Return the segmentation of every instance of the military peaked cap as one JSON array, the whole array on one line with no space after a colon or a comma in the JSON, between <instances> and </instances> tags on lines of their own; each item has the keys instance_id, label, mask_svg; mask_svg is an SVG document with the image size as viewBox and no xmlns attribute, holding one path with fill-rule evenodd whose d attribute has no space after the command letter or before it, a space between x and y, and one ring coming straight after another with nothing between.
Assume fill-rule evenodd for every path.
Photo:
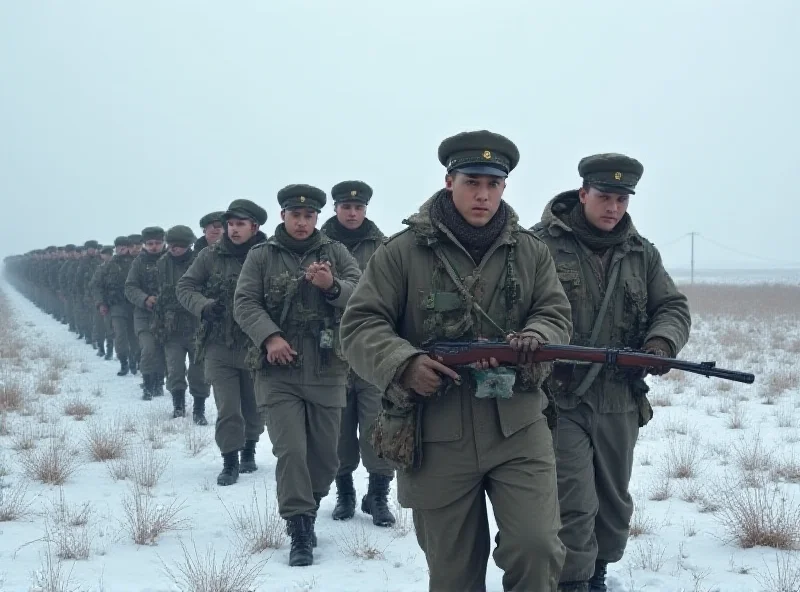
<instances>
[{"instance_id":1,"label":"military peaked cap","mask_svg":"<svg viewBox=\"0 0 800 592\"><path fill-rule=\"evenodd\" d=\"M625 194L635 194L635 188L643 173L643 165L637 160L622 154L614 153L603 153L585 157L578 163L578 171L584 182L603 191Z\"/></svg>"},{"instance_id":2,"label":"military peaked cap","mask_svg":"<svg viewBox=\"0 0 800 592\"><path fill-rule=\"evenodd\" d=\"M130 237L123 236L119 236L115 238L114 242L114 246L130 246L132 243Z\"/></svg>"},{"instance_id":3,"label":"military peaked cap","mask_svg":"<svg viewBox=\"0 0 800 592\"><path fill-rule=\"evenodd\" d=\"M331 190L332 199L334 203L351 202L356 202L368 204L373 194L373 190L367 183L360 181L344 181L335 185Z\"/></svg>"},{"instance_id":4,"label":"military peaked cap","mask_svg":"<svg viewBox=\"0 0 800 592\"><path fill-rule=\"evenodd\" d=\"M204 229L207 226L215 222L222 222L224 213L223 211L217 211L206 214L202 217L199 222L200 228Z\"/></svg>"},{"instance_id":5,"label":"military peaked cap","mask_svg":"<svg viewBox=\"0 0 800 592\"><path fill-rule=\"evenodd\" d=\"M162 227L157 226L153 226L144 228L141 232L142 240L145 242L149 240L164 240L165 233Z\"/></svg>"},{"instance_id":6,"label":"military peaked cap","mask_svg":"<svg viewBox=\"0 0 800 592\"><path fill-rule=\"evenodd\" d=\"M77 247L73 244L66 244L64 248L65 252L75 252L76 248Z\"/></svg>"},{"instance_id":7,"label":"military peaked cap","mask_svg":"<svg viewBox=\"0 0 800 592\"><path fill-rule=\"evenodd\" d=\"M259 225L263 225L267 220L267 212L262 208L252 201L245 199L236 199L230 203L227 210L223 214L222 219L226 220L230 218L247 219L251 220Z\"/></svg>"},{"instance_id":8,"label":"military peaked cap","mask_svg":"<svg viewBox=\"0 0 800 592\"><path fill-rule=\"evenodd\" d=\"M100 247L99 243L95 240L89 240L84 243L84 248L87 249L96 249Z\"/></svg>"},{"instance_id":9,"label":"military peaked cap","mask_svg":"<svg viewBox=\"0 0 800 592\"><path fill-rule=\"evenodd\" d=\"M196 238L193 232L188 226L182 225L176 225L167 230L166 235L166 242L172 245L188 247L190 245L196 240Z\"/></svg>"},{"instance_id":10,"label":"military peaked cap","mask_svg":"<svg viewBox=\"0 0 800 592\"><path fill-rule=\"evenodd\" d=\"M286 209L308 207L320 212L327 202L327 197L325 192L318 188L307 184L292 184L283 188L278 192L277 197L279 203L282 209Z\"/></svg>"},{"instance_id":11,"label":"military peaked cap","mask_svg":"<svg viewBox=\"0 0 800 592\"><path fill-rule=\"evenodd\" d=\"M520 157L518 149L512 141L501 135L485 130L464 132L443 140L438 149L438 156L440 163L446 167L448 173L457 172L473 175L487 175L505 177L517 166Z\"/></svg>"},{"instance_id":12,"label":"military peaked cap","mask_svg":"<svg viewBox=\"0 0 800 592\"><path fill-rule=\"evenodd\" d=\"M132 234L127 237L131 241L131 245L135 245L140 244L144 241L142 235L138 234Z\"/></svg>"},{"instance_id":13,"label":"military peaked cap","mask_svg":"<svg viewBox=\"0 0 800 592\"><path fill-rule=\"evenodd\" d=\"M113 247L109 246L105 246L101 249L100 253L103 254L113 254L114 250Z\"/></svg>"}]
</instances>

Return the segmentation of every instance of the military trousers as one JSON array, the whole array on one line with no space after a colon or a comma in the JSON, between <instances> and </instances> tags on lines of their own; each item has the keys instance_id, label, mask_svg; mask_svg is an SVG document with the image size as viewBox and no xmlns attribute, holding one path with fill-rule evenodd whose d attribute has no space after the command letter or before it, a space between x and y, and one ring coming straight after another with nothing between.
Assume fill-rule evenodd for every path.
<instances>
[{"instance_id":1,"label":"military trousers","mask_svg":"<svg viewBox=\"0 0 800 592\"><path fill-rule=\"evenodd\" d=\"M72 300L68 297L64 297L64 302L65 316L68 323L70 329L75 328L74 309Z\"/></svg>"},{"instance_id":2,"label":"military trousers","mask_svg":"<svg viewBox=\"0 0 800 592\"><path fill-rule=\"evenodd\" d=\"M187 390L187 377L189 390L192 395L205 398L209 396L210 389L205 380L203 365L194 362L194 339L189 335L172 336L164 345L167 370L167 390L171 392ZM187 370L187 355L188 357L188 373Z\"/></svg>"},{"instance_id":3,"label":"military trousers","mask_svg":"<svg viewBox=\"0 0 800 592\"><path fill-rule=\"evenodd\" d=\"M139 349L138 340L133 328L133 322L132 315L124 316L113 315L111 319L115 341L115 346L118 358L125 358L138 360L138 353Z\"/></svg>"},{"instance_id":4,"label":"military trousers","mask_svg":"<svg viewBox=\"0 0 800 592\"><path fill-rule=\"evenodd\" d=\"M361 460L368 472L393 478L394 472L390 465L382 459L378 458L369 441L369 429L381 410L381 402L382 394L378 388L362 379L350 371L351 383L347 390L346 406L342 411L338 448L339 468L337 476L353 473Z\"/></svg>"},{"instance_id":5,"label":"military trousers","mask_svg":"<svg viewBox=\"0 0 800 592\"><path fill-rule=\"evenodd\" d=\"M95 308L87 305L83 299L81 301L81 307L82 321L83 333L85 337L93 338L94 324L94 316Z\"/></svg>"},{"instance_id":6,"label":"military trousers","mask_svg":"<svg viewBox=\"0 0 800 592\"><path fill-rule=\"evenodd\" d=\"M163 345L157 341L151 331L147 330L140 330L137 334L141 355L139 362L139 368L142 374L153 374L164 377L166 372L166 366Z\"/></svg>"},{"instance_id":7,"label":"military trousers","mask_svg":"<svg viewBox=\"0 0 800 592\"><path fill-rule=\"evenodd\" d=\"M95 310L92 316L93 322L93 330L92 335L95 343L103 342L108 335L106 329L105 317L97 310Z\"/></svg>"},{"instance_id":8,"label":"military trousers","mask_svg":"<svg viewBox=\"0 0 800 592\"><path fill-rule=\"evenodd\" d=\"M491 502L498 531L493 558L503 573L502 584L505 591L555 592L566 549L557 536L560 527L552 436L544 417L506 437L502 431L496 402L492 399L478 399L465 393L462 397L462 434L459 440L443 442L423 442L422 467L412 474L398 473L399 498L403 505L412 508L418 544L425 554L429 570L429 591L434 592L483 592L491 546L486 496Z\"/></svg>"},{"instance_id":9,"label":"military trousers","mask_svg":"<svg viewBox=\"0 0 800 592\"><path fill-rule=\"evenodd\" d=\"M318 501L327 495L336 476L339 463L337 449L342 408L325 406L308 401L303 398L303 387L295 384L257 377L260 399L270 401L262 409L276 462L276 480L279 513L283 519L302 514L316 516ZM330 387L344 389L345 385Z\"/></svg>"},{"instance_id":10,"label":"military trousers","mask_svg":"<svg viewBox=\"0 0 800 592\"><path fill-rule=\"evenodd\" d=\"M213 387L214 398L217 410L217 418L215 426L215 442L223 455L244 448L245 440L258 441L264 430L264 426L257 408L253 382L250 370L244 367L243 357L235 352L223 349L219 356L212 357L206 356L204 363L205 378ZM216 351L222 349L215 346Z\"/></svg>"},{"instance_id":11,"label":"military trousers","mask_svg":"<svg viewBox=\"0 0 800 592\"><path fill-rule=\"evenodd\" d=\"M573 409L560 409L557 430L557 461L558 487L562 526L559 536L568 549L560 581L586 581L593 575L596 560L614 563L622 558L628 540L630 520L633 512L633 502L628 490L633 464L633 453L638 434L639 411L620 413L598 413L585 401Z\"/></svg>"}]
</instances>

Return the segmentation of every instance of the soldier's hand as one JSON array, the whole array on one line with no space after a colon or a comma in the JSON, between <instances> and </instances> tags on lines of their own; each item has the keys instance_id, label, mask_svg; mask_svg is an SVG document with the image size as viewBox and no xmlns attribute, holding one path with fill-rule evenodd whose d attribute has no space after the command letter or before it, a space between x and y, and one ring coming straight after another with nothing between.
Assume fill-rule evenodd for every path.
<instances>
[{"instance_id":1,"label":"soldier's hand","mask_svg":"<svg viewBox=\"0 0 800 592\"><path fill-rule=\"evenodd\" d=\"M530 332L508 334L506 338L511 348L519 353L520 357L520 364L527 365L534 363L533 354L541 345L536 335Z\"/></svg>"},{"instance_id":2,"label":"soldier's hand","mask_svg":"<svg viewBox=\"0 0 800 592\"><path fill-rule=\"evenodd\" d=\"M147 297L145 301L145 306L150 310L152 310L155 305L157 301L157 297L152 295Z\"/></svg>"},{"instance_id":3,"label":"soldier's hand","mask_svg":"<svg viewBox=\"0 0 800 592\"><path fill-rule=\"evenodd\" d=\"M221 318L224 314L224 304L217 301L211 301L202 308L201 317L205 320L212 321Z\"/></svg>"},{"instance_id":4,"label":"soldier's hand","mask_svg":"<svg viewBox=\"0 0 800 592\"><path fill-rule=\"evenodd\" d=\"M672 357L670 351L670 346L665 340L658 338L653 338L643 345L643 351L649 354L667 358ZM657 367L647 367L646 372L652 375L659 376L666 375L671 369L668 367L661 366Z\"/></svg>"},{"instance_id":5,"label":"soldier's hand","mask_svg":"<svg viewBox=\"0 0 800 592\"><path fill-rule=\"evenodd\" d=\"M330 264L326 262L314 263L308 267L313 268L312 275L310 279L311 283L322 290L328 290L333 286L334 280L330 267Z\"/></svg>"},{"instance_id":6,"label":"soldier's hand","mask_svg":"<svg viewBox=\"0 0 800 592\"><path fill-rule=\"evenodd\" d=\"M427 355L422 354L413 358L404 371L400 378L401 385L407 390L411 390L420 395L428 396L434 393L441 387L442 381L441 375L448 376L457 382L460 378L457 372L438 361L431 358Z\"/></svg>"},{"instance_id":7,"label":"soldier's hand","mask_svg":"<svg viewBox=\"0 0 800 592\"><path fill-rule=\"evenodd\" d=\"M297 353L285 339L278 335L274 335L265 341L266 354L268 363L284 365L292 362Z\"/></svg>"},{"instance_id":8,"label":"soldier's hand","mask_svg":"<svg viewBox=\"0 0 800 592\"><path fill-rule=\"evenodd\" d=\"M109 309L105 304L101 304L99 307L99 313L103 316L107 316Z\"/></svg>"}]
</instances>

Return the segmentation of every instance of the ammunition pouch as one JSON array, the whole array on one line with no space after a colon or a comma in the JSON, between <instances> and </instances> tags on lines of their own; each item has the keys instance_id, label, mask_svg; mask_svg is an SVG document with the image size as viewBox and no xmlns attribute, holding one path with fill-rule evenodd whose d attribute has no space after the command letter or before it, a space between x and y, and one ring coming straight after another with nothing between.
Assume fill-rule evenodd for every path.
<instances>
[{"instance_id":1,"label":"ammunition pouch","mask_svg":"<svg viewBox=\"0 0 800 592\"><path fill-rule=\"evenodd\" d=\"M416 404L408 408L395 407L390 401L382 398L382 409L369 429L370 442L377 456L385 461L396 470L406 472L411 472L421 467L422 457L421 434L421 422L422 404Z\"/></svg>"}]
</instances>

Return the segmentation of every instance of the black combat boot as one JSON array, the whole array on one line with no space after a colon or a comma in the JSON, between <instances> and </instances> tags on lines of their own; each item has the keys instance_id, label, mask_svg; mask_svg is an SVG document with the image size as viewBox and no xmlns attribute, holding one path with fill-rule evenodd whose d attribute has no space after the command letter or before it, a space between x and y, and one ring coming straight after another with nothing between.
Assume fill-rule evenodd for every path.
<instances>
[{"instance_id":1,"label":"black combat boot","mask_svg":"<svg viewBox=\"0 0 800 592\"><path fill-rule=\"evenodd\" d=\"M258 468L255 459L256 441L252 440L246 440L244 447L241 451L240 462L240 473L250 473L256 471Z\"/></svg>"},{"instance_id":2,"label":"black combat boot","mask_svg":"<svg viewBox=\"0 0 800 592\"><path fill-rule=\"evenodd\" d=\"M348 520L353 518L355 512L356 498L356 493L354 487L352 473L348 473L336 477L337 498L335 507L332 514L333 520Z\"/></svg>"},{"instance_id":3,"label":"black combat boot","mask_svg":"<svg viewBox=\"0 0 800 592\"><path fill-rule=\"evenodd\" d=\"M298 515L287 518L287 532L291 538L291 544L289 562L289 566L309 566L313 564L313 549L312 544L313 522L311 515Z\"/></svg>"},{"instance_id":4,"label":"black combat boot","mask_svg":"<svg viewBox=\"0 0 800 592\"><path fill-rule=\"evenodd\" d=\"M154 374L143 374L142 399L148 401L152 400L153 396L153 390Z\"/></svg>"},{"instance_id":5,"label":"black combat boot","mask_svg":"<svg viewBox=\"0 0 800 592\"><path fill-rule=\"evenodd\" d=\"M120 369L117 374L119 376L126 376L129 372L129 367L128 358L125 356L119 356L120 365Z\"/></svg>"},{"instance_id":6,"label":"black combat boot","mask_svg":"<svg viewBox=\"0 0 800 592\"><path fill-rule=\"evenodd\" d=\"M137 361L133 356L130 360L130 370L131 374L136 375L138 371L138 363Z\"/></svg>"},{"instance_id":7,"label":"black combat boot","mask_svg":"<svg viewBox=\"0 0 800 592\"><path fill-rule=\"evenodd\" d=\"M104 359L109 361L113 359L113 354L114 344L113 339L107 339L106 342L106 351Z\"/></svg>"},{"instance_id":8,"label":"black combat boot","mask_svg":"<svg viewBox=\"0 0 800 592\"><path fill-rule=\"evenodd\" d=\"M152 397L160 397L164 396L164 378L159 374L151 374L152 382Z\"/></svg>"},{"instance_id":9,"label":"black combat boot","mask_svg":"<svg viewBox=\"0 0 800 592\"><path fill-rule=\"evenodd\" d=\"M589 592L606 592L607 588L605 583L605 579L607 567L607 562L597 560L595 563L595 570L593 576L588 580L589 587L588 588Z\"/></svg>"},{"instance_id":10,"label":"black combat boot","mask_svg":"<svg viewBox=\"0 0 800 592\"><path fill-rule=\"evenodd\" d=\"M173 418L185 417L185 391L181 390L176 390L170 394L172 394L173 404L174 409L173 412Z\"/></svg>"},{"instance_id":11,"label":"black combat boot","mask_svg":"<svg viewBox=\"0 0 800 592\"><path fill-rule=\"evenodd\" d=\"M362 499L361 508L362 512L371 515L373 520L373 524L384 527L393 525L395 522L395 518L389 509L387 497L391 480L391 477L370 473L369 480L368 492Z\"/></svg>"},{"instance_id":12,"label":"black combat boot","mask_svg":"<svg viewBox=\"0 0 800 592\"><path fill-rule=\"evenodd\" d=\"M238 451L233 451L228 453L222 454L223 460L223 469L217 478L217 484L220 486L228 486L237 482L239 474L239 456Z\"/></svg>"},{"instance_id":13,"label":"black combat boot","mask_svg":"<svg viewBox=\"0 0 800 592\"><path fill-rule=\"evenodd\" d=\"M78 335L77 340L81 340L84 339L84 335L82 331L78 330Z\"/></svg>"},{"instance_id":14,"label":"black combat boot","mask_svg":"<svg viewBox=\"0 0 800 592\"><path fill-rule=\"evenodd\" d=\"M85 338L84 342L88 345L92 345L96 349L96 345L91 336L91 334L86 334Z\"/></svg>"},{"instance_id":15,"label":"black combat boot","mask_svg":"<svg viewBox=\"0 0 800 592\"><path fill-rule=\"evenodd\" d=\"M193 396L193 422L197 425L203 425L203 426L208 424L207 420L205 416L205 397Z\"/></svg>"},{"instance_id":16,"label":"black combat boot","mask_svg":"<svg viewBox=\"0 0 800 592\"><path fill-rule=\"evenodd\" d=\"M101 357L105 356L105 352L104 343L102 340L97 343L97 354L95 354L99 357Z\"/></svg>"}]
</instances>

